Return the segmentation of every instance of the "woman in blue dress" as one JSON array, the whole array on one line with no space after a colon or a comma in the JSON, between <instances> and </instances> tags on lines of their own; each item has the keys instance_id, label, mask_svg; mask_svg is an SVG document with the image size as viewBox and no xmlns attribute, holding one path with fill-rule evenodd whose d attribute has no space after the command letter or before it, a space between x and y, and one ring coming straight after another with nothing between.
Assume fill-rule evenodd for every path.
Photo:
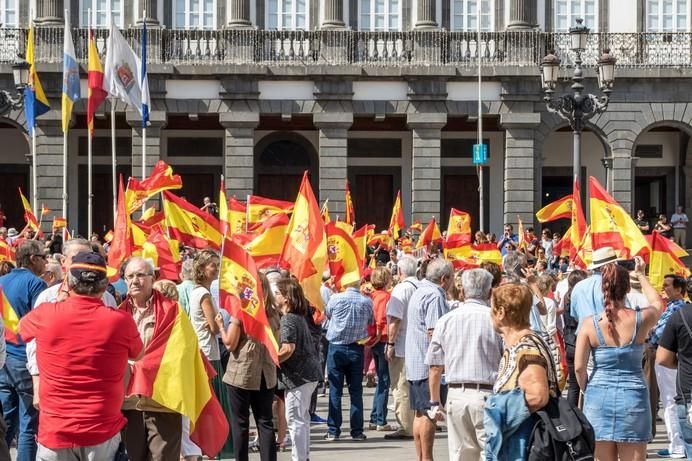
<instances>
[{"instance_id":1,"label":"woman in blue dress","mask_svg":"<svg viewBox=\"0 0 692 461\"><path fill-rule=\"evenodd\" d=\"M630 289L629 272L614 262L601 267L604 311L584 320L577 339L575 362L575 370L580 387L584 392L584 413L594 429L596 441L595 458L600 461L621 460L642 461L646 460L646 445L651 439L651 414L648 401L648 393L642 370L643 347L648 332L656 323L661 313L663 304L661 298L649 282L644 272L645 262L637 256L635 274L651 307L633 310L625 306L626 296ZM592 353L594 367L591 376L587 379L587 366Z\"/></svg>"}]
</instances>

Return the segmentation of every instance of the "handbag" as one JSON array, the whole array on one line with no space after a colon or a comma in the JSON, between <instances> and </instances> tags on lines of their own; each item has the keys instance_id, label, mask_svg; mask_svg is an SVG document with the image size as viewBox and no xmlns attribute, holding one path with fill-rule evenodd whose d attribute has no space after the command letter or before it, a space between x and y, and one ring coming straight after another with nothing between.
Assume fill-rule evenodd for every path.
<instances>
[{"instance_id":1,"label":"handbag","mask_svg":"<svg viewBox=\"0 0 692 461\"><path fill-rule=\"evenodd\" d=\"M113 460L116 461L129 461L129 457L128 457L125 445L125 443L121 441L119 444L117 449Z\"/></svg>"}]
</instances>

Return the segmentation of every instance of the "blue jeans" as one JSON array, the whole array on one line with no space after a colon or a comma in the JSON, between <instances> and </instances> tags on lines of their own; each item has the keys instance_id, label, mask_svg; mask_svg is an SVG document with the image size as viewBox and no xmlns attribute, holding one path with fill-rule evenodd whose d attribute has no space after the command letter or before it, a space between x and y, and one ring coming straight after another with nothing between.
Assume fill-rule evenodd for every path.
<instances>
[{"instance_id":1,"label":"blue jeans","mask_svg":"<svg viewBox=\"0 0 692 461\"><path fill-rule=\"evenodd\" d=\"M31 376L27 370L25 361L18 360L8 355L5 366L0 370L0 399L7 428L6 439L8 447L17 434L17 461L34 461L37 450L36 438L38 422L38 413L33 404L33 386Z\"/></svg>"},{"instance_id":2,"label":"blue jeans","mask_svg":"<svg viewBox=\"0 0 692 461\"><path fill-rule=\"evenodd\" d=\"M350 413L350 420L351 436L357 436L363 433L363 406L362 389L364 350L363 346L354 344L348 345L337 345L329 343L327 359L327 369L329 388L328 432L335 436L339 436L341 432L342 416L342 409L341 402L343 391L344 378L347 383L351 402Z\"/></svg>"},{"instance_id":3,"label":"blue jeans","mask_svg":"<svg viewBox=\"0 0 692 461\"><path fill-rule=\"evenodd\" d=\"M692 425L688 422L687 415L687 410L685 405L679 404L677 406L677 413L679 421L681 433L683 439L688 460L692 460Z\"/></svg>"},{"instance_id":4,"label":"blue jeans","mask_svg":"<svg viewBox=\"0 0 692 461\"><path fill-rule=\"evenodd\" d=\"M390 383L389 368L385 356L385 343L381 342L371 348L372 353L375 363L377 374L377 384L374 396L372 411L370 417L370 423L382 426L387 425L388 398Z\"/></svg>"}]
</instances>

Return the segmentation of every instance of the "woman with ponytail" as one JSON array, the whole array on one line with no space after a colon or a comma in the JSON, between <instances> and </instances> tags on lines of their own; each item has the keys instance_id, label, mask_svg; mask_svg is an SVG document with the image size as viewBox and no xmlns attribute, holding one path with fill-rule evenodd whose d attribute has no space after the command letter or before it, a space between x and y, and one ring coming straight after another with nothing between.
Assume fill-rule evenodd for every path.
<instances>
[{"instance_id":1,"label":"woman with ponytail","mask_svg":"<svg viewBox=\"0 0 692 461\"><path fill-rule=\"evenodd\" d=\"M663 304L661 298L649 282L644 272L645 262L638 256L635 260L635 274L649 303L649 308L630 309L626 304L626 296L630 289L630 279L628 270L614 262L601 267L604 311L585 320L578 334L575 357L575 370L579 386L583 391L584 413L594 429L596 440L595 456L598 461L622 460L641 461L646 460L646 445L651 439L651 414L648 402L648 393L642 370L642 360L645 338L660 316ZM587 364L592 353L594 368L591 376L587 378Z\"/></svg>"}]
</instances>

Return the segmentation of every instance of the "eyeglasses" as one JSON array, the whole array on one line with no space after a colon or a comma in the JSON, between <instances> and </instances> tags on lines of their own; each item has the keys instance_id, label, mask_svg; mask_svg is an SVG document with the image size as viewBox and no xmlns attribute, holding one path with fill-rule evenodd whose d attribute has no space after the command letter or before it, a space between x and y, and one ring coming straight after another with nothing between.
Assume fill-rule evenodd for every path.
<instances>
[{"instance_id":1,"label":"eyeglasses","mask_svg":"<svg viewBox=\"0 0 692 461\"><path fill-rule=\"evenodd\" d=\"M47 255L43 254L34 254L31 256L35 256L43 258L45 260L47 260Z\"/></svg>"},{"instance_id":2,"label":"eyeglasses","mask_svg":"<svg viewBox=\"0 0 692 461\"><path fill-rule=\"evenodd\" d=\"M134 274L125 275L124 279L128 282L130 282L136 279L142 280L146 277L154 275L150 273L136 273Z\"/></svg>"}]
</instances>

